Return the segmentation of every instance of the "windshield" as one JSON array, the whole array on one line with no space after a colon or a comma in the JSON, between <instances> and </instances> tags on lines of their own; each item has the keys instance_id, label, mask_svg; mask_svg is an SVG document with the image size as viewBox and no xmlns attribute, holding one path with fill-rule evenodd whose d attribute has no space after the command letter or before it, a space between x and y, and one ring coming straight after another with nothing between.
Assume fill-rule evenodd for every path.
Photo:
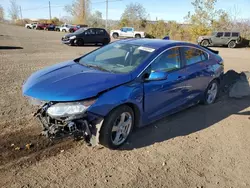
<instances>
[{"instance_id":1,"label":"windshield","mask_svg":"<svg viewBox=\"0 0 250 188\"><path fill-rule=\"evenodd\" d=\"M140 46L124 43L113 43L111 44L103 47L83 57L78 61L80 64L101 70L105 70L110 72L119 73L129 73L140 65L154 50L153 48L142 47Z\"/></svg>"},{"instance_id":2,"label":"windshield","mask_svg":"<svg viewBox=\"0 0 250 188\"><path fill-rule=\"evenodd\" d=\"M81 28L77 30L73 33L77 33L76 34L84 32L86 29L87 28Z\"/></svg>"}]
</instances>

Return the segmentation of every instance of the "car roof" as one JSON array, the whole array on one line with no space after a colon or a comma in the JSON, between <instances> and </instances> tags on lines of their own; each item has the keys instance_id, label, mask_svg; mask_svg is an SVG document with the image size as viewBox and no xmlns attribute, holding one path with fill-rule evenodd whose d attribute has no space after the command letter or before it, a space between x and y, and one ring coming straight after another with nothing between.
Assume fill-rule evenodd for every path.
<instances>
[{"instance_id":1,"label":"car roof","mask_svg":"<svg viewBox=\"0 0 250 188\"><path fill-rule=\"evenodd\" d=\"M164 47L180 45L186 46L184 45L190 45L195 46L195 45L190 43L177 41L171 40L155 39L126 39L117 41L119 43L129 43L129 44L152 48L157 49Z\"/></svg>"}]
</instances>

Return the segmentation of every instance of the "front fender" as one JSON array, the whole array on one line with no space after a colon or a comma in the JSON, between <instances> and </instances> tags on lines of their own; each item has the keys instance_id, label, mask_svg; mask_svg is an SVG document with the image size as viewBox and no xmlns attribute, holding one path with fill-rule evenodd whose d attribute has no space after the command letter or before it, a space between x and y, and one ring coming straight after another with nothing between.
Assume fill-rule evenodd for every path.
<instances>
[{"instance_id":1,"label":"front fender","mask_svg":"<svg viewBox=\"0 0 250 188\"><path fill-rule=\"evenodd\" d=\"M110 111L119 106L128 103L135 105L139 110L141 115L143 111L143 84L138 82L133 82L131 83L125 84L108 91L105 92L100 95L97 100L88 110L90 112L100 115L104 117L108 115Z\"/></svg>"}]
</instances>

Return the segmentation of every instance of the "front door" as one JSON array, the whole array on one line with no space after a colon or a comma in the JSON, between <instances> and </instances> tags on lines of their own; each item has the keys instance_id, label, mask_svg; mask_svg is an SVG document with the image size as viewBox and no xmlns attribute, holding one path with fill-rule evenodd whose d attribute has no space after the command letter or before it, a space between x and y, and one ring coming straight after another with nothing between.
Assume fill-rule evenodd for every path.
<instances>
[{"instance_id":1,"label":"front door","mask_svg":"<svg viewBox=\"0 0 250 188\"><path fill-rule=\"evenodd\" d=\"M213 46L214 45L218 45L219 46L223 45L223 37L224 33L222 32L218 32L212 39Z\"/></svg>"},{"instance_id":2,"label":"front door","mask_svg":"<svg viewBox=\"0 0 250 188\"><path fill-rule=\"evenodd\" d=\"M146 81L144 84L144 106L145 116L143 119L145 120L144 124L150 122L160 118L164 115L171 112L171 111L178 110L182 105L186 103L186 98L187 94L186 89L186 77L187 75L185 70L182 66L182 63L179 48L173 48L166 51L153 61L149 68L149 72L156 71L167 71L168 75L167 79L163 80L155 81Z\"/></svg>"}]
</instances>

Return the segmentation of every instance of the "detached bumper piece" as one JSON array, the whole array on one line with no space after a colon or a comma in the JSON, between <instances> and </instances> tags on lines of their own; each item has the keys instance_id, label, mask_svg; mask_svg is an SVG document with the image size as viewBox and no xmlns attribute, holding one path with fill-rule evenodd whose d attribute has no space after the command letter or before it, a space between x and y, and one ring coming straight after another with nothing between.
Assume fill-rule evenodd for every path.
<instances>
[{"instance_id":1,"label":"detached bumper piece","mask_svg":"<svg viewBox=\"0 0 250 188\"><path fill-rule=\"evenodd\" d=\"M47 115L46 111L50 105L46 105L41 108L34 114L38 119L43 129L42 134L43 135L52 140L65 138L66 137L72 137L76 140L80 140L83 139L89 144L92 146L98 145L99 143L99 132L101 128L103 122L103 118L99 116L90 113L86 113L80 116L76 117L69 117L61 119L55 119Z\"/></svg>"}]
</instances>

